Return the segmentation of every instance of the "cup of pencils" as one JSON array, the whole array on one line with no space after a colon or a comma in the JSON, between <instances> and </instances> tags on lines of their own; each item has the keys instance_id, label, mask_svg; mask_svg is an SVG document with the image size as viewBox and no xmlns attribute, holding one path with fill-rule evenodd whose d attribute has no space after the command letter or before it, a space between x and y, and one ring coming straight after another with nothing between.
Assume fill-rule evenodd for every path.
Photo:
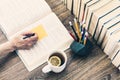
<instances>
[{"instance_id":1,"label":"cup of pencils","mask_svg":"<svg viewBox=\"0 0 120 80\"><path fill-rule=\"evenodd\" d=\"M88 33L85 28L87 26L84 24L80 25L79 26L77 21L78 20L74 19L74 24L71 23L73 22L69 22L71 28L74 36L74 38L73 36L74 40L70 46L71 51L76 55L83 56L87 56L89 53L90 48L92 44L90 42L88 39L88 35L89 37Z\"/></svg>"}]
</instances>

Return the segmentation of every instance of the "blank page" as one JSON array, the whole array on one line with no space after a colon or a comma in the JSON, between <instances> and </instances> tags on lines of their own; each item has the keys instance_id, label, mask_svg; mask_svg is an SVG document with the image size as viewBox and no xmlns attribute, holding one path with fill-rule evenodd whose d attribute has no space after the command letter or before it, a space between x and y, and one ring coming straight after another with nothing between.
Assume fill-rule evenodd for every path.
<instances>
[{"instance_id":1,"label":"blank page","mask_svg":"<svg viewBox=\"0 0 120 80\"><path fill-rule=\"evenodd\" d=\"M0 3L0 23L2 26L2 27L4 30L7 36L8 37L9 37L20 30L22 30L24 27L37 21L50 13L51 13L51 10L47 3L46 4L45 0L1 0Z\"/></svg>"}]
</instances>

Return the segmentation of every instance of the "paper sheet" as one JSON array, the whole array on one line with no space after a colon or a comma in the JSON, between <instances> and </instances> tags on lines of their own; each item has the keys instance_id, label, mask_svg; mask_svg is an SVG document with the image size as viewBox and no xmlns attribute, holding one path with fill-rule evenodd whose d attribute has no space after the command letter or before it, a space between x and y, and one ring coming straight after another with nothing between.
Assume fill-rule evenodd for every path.
<instances>
[{"instance_id":1,"label":"paper sheet","mask_svg":"<svg viewBox=\"0 0 120 80\"><path fill-rule=\"evenodd\" d=\"M33 32L37 34L38 36L38 40L40 40L44 38L45 37L47 37L47 34L45 30L42 25L43 24L41 24L37 26L31 30Z\"/></svg>"}]
</instances>

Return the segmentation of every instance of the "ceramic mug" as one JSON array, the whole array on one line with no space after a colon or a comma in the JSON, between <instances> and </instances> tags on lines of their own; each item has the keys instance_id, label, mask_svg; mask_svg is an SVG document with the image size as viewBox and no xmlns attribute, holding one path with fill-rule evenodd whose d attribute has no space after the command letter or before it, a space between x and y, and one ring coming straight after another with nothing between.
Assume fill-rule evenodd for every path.
<instances>
[{"instance_id":1,"label":"ceramic mug","mask_svg":"<svg viewBox=\"0 0 120 80\"><path fill-rule=\"evenodd\" d=\"M42 69L43 73L48 73L52 71L52 72L59 73L65 69L67 62L67 56L65 52L61 51L54 51L48 56L47 61L48 64Z\"/></svg>"}]
</instances>

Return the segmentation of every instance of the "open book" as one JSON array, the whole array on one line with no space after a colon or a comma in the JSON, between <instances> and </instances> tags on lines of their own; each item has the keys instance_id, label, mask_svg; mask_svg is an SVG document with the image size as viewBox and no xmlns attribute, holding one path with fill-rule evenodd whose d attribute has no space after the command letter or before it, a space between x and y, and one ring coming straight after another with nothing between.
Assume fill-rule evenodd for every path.
<instances>
[{"instance_id":1,"label":"open book","mask_svg":"<svg viewBox=\"0 0 120 80\"><path fill-rule=\"evenodd\" d=\"M49 6L45 1L46 0L2 0L0 3L0 23L1 27L3 30L8 39L10 39L16 35L17 35L22 32L28 31L32 31L37 33L39 38L38 42L37 43L34 47L29 50L19 50L17 51L19 56L29 71L31 71L40 65L44 63L47 59L46 57L54 50L65 50L70 47L69 46L73 40L64 26L60 21L57 16L53 13Z\"/></svg>"}]
</instances>

